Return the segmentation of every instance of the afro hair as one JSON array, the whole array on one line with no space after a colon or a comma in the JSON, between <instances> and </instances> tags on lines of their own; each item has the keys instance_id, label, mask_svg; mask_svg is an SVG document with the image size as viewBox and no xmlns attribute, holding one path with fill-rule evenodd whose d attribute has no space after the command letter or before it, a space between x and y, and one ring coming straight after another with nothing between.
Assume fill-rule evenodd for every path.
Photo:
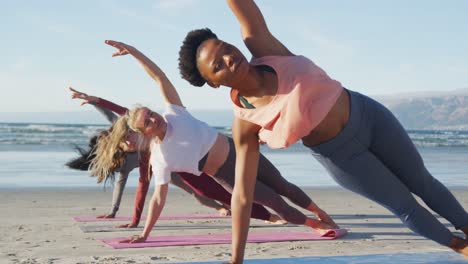
<instances>
[{"instance_id":1,"label":"afro hair","mask_svg":"<svg viewBox=\"0 0 468 264\"><path fill-rule=\"evenodd\" d=\"M188 81L192 85L200 87L204 85L206 81L201 75L198 69L196 60L198 49L203 42L209 39L218 39L216 35L209 28L204 28L190 31L185 38L179 52L179 70L182 78Z\"/></svg>"}]
</instances>

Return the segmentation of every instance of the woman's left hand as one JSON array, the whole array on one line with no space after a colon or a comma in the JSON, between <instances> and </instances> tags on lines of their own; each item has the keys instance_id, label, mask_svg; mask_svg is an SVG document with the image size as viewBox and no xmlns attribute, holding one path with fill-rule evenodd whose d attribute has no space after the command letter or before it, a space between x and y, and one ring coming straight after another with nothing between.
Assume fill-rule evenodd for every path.
<instances>
[{"instance_id":1,"label":"woman's left hand","mask_svg":"<svg viewBox=\"0 0 468 264\"><path fill-rule=\"evenodd\" d=\"M316 212L316 214L317 218L321 221L331 226L333 230L334 229L339 229L339 227L326 212L320 209Z\"/></svg>"},{"instance_id":2,"label":"woman's left hand","mask_svg":"<svg viewBox=\"0 0 468 264\"><path fill-rule=\"evenodd\" d=\"M119 243L131 243L129 244L136 243L141 243L147 241L145 240L147 239L142 236L138 235L134 236L130 237L132 238L126 239L119 241Z\"/></svg>"},{"instance_id":3,"label":"woman's left hand","mask_svg":"<svg viewBox=\"0 0 468 264\"><path fill-rule=\"evenodd\" d=\"M105 43L117 49L118 49L118 51L113 53L112 56L112 57L119 56L123 56L131 53L132 49L133 50L135 49L133 47L122 42L115 41L111 40L105 40Z\"/></svg>"},{"instance_id":4,"label":"woman's left hand","mask_svg":"<svg viewBox=\"0 0 468 264\"><path fill-rule=\"evenodd\" d=\"M133 223L129 223L127 224L123 224L115 226L117 228L135 228L139 226Z\"/></svg>"}]
</instances>

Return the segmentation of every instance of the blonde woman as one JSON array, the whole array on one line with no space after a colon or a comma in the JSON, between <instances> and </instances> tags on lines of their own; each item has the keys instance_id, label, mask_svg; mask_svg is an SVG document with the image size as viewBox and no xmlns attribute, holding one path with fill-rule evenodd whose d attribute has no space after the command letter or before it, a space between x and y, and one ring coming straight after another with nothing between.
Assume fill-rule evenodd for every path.
<instances>
[{"instance_id":1,"label":"blonde woman","mask_svg":"<svg viewBox=\"0 0 468 264\"><path fill-rule=\"evenodd\" d=\"M139 188L137 188L134 213L132 223L118 226L119 227L136 227L138 225L144 205L145 199L149 184L149 178L151 174L151 168L149 167L148 156L144 142L139 142L138 135L127 127L127 121L128 117L126 114L128 109L114 103L98 97L90 96L86 94L70 88L72 94L72 98L78 98L83 100L82 105L88 103L92 104L104 111L112 111L124 116L112 121L116 123L103 135L97 141L96 147L93 148L90 164L86 169L90 168L92 174L98 178L98 183L105 182L113 177L113 172L120 170L119 180L113 194L113 209L116 205L116 202L120 203L120 199L128 176L129 171L139 166L140 170ZM203 175L196 177L187 173L172 173L171 183L187 192L196 198L202 205L216 209L221 216L226 216L230 215L230 207L231 195L210 177ZM276 215L269 212L262 205L254 204L252 212L252 218L263 220L273 224L284 224L287 223ZM114 216L106 215L107 219ZM128 173L121 173L124 169ZM109 112L105 116L111 116ZM115 197L119 198L115 202Z\"/></svg>"}]
</instances>

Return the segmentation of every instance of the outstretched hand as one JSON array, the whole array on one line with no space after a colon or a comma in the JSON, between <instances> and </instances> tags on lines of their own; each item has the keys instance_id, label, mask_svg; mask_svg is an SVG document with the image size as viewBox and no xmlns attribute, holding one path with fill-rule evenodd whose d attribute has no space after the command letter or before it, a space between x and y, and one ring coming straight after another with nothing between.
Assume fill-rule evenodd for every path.
<instances>
[{"instance_id":1,"label":"outstretched hand","mask_svg":"<svg viewBox=\"0 0 468 264\"><path fill-rule=\"evenodd\" d=\"M80 92L76 90L71 87L69 87L70 92L71 90L72 95L72 99L81 99L84 101L80 104L83 105L91 103L97 103L99 100L99 98L94 96L87 95L86 93Z\"/></svg>"},{"instance_id":2,"label":"outstretched hand","mask_svg":"<svg viewBox=\"0 0 468 264\"><path fill-rule=\"evenodd\" d=\"M115 52L112 55L112 57L119 56L123 56L131 53L129 52L134 49L133 47L122 42L115 41L111 40L105 40L105 42L106 44L115 48L119 50Z\"/></svg>"}]
</instances>

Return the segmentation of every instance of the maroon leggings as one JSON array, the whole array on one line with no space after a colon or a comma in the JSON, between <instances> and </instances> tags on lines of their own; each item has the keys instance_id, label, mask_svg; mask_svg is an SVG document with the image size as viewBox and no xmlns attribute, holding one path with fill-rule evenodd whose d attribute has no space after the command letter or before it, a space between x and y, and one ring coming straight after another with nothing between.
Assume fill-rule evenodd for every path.
<instances>
[{"instance_id":1,"label":"maroon leggings","mask_svg":"<svg viewBox=\"0 0 468 264\"><path fill-rule=\"evenodd\" d=\"M203 173L199 176L194 175L189 173L177 172L183 182L190 186L198 195L212 199L230 207L231 201L231 194L227 191L211 177ZM261 205L254 203L252 207L251 217L257 219L265 220L269 220L271 216L270 212L265 208Z\"/></svg>"}]
</instances>

